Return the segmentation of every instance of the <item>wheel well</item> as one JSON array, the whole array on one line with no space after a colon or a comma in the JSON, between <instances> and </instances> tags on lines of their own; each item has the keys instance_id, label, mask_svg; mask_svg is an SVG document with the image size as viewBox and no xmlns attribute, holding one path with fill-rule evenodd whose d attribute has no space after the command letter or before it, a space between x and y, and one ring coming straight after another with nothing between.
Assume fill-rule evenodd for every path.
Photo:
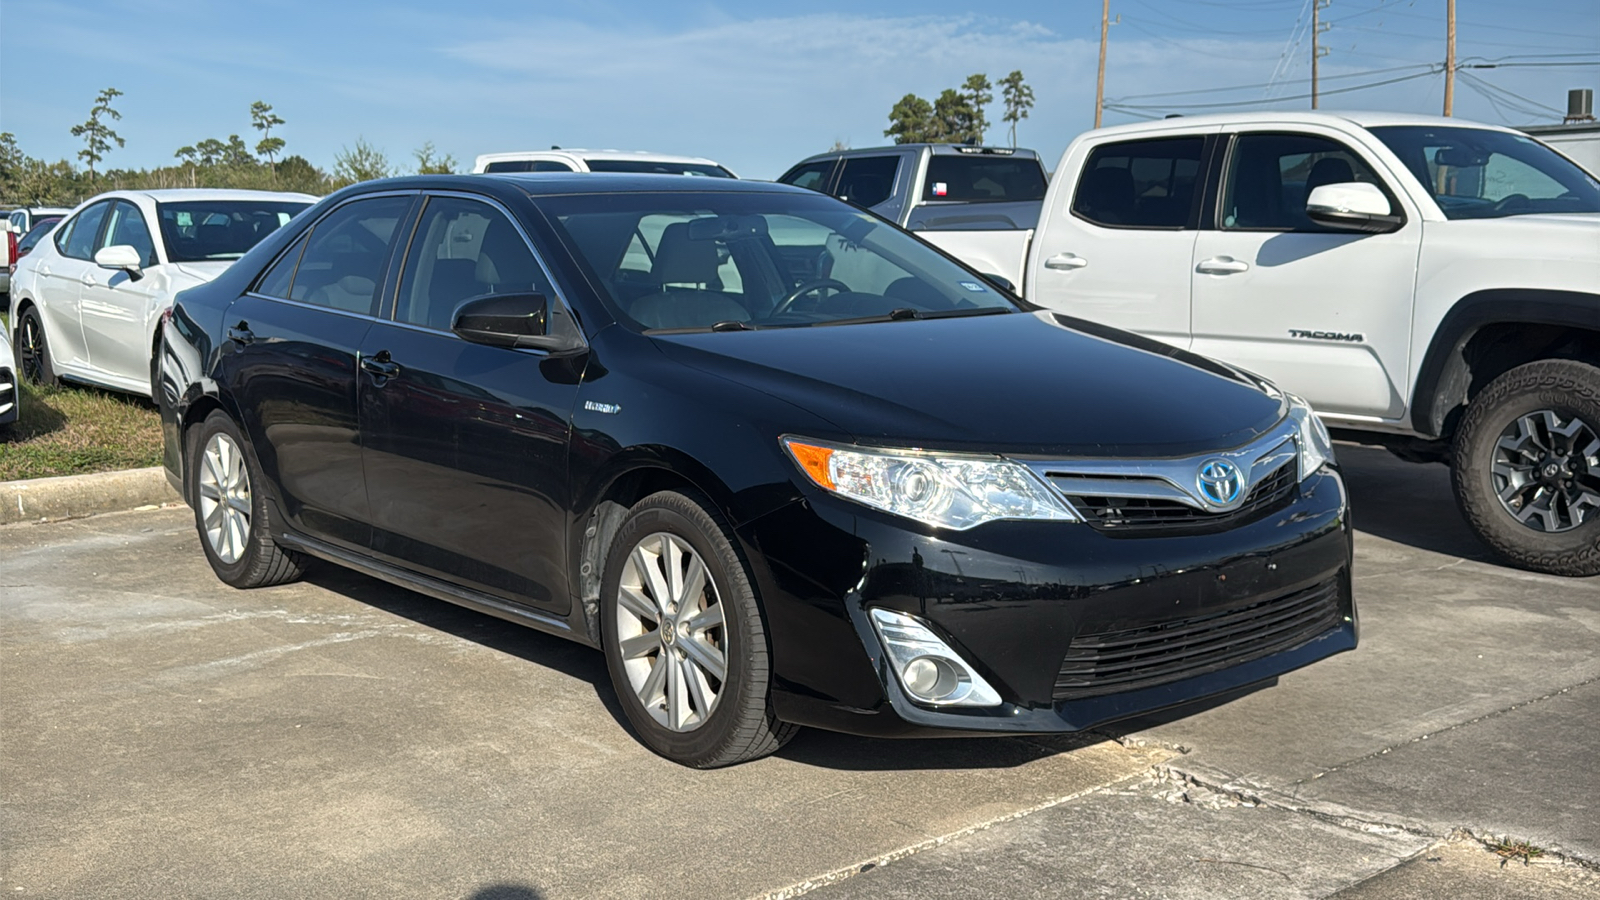
<instances>
[{"instance_id":1,"label":"wheel well","mask_svg":"<svg viewBox=\"0 0 1600 900\"><path fill-rule=\"evenodd\" d=\"M599 599L605 560L615 536L628 510L645 497L663 491L685 491L704 495L703 489L685 476L667 469L646 466L628 471L613 481L597 503L584 526L576 581L590 639L600 646L599 621Z\"/></svg>"},{"instance_id":2,"label":"wheel well","mask_svg":"<svg viewBox=\"0 0 1600 900\"><path fill-rule=\"evenodd\" d=\"M1517 366L1544 359L1564 359L1600 364L1600 331L1553 324L1495 323L1479 329L1464 345L1461 352L1462 371L1456 377L1462 381L1457 395L1461 400L1445 412L1443 436L1448 438L1453 434L1467 404L1497 378Z\"/></svg>"},{"instance_id":3,"label":"wheel well","mask_svg":"<svg viewBox=\"0 0 1600 900\"><path fill-rule=\"evenodd\" d=\"M225 409L221 403L213 397L201 396L188 405L179 424L179 458L182 493L186 502L192 503L194 498L188 496L189 486L188 470L192 438L195 426L203 422L212 412Z\"/></svg>"}]
</instances>

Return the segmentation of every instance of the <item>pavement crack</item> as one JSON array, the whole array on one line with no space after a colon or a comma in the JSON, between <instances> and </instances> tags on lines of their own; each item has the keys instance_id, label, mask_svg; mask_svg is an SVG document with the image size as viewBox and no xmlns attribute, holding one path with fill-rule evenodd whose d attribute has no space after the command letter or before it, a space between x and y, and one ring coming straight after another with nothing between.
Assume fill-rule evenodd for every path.
<instances>
[{"instance_id":1,"label":"pavement crack","mask_svg":"<svg viewBox=\"0 0 1600 900\"><path fill-rule=\"evenodd\" d=\"M1270 867L1241 861L1209 858L1196 858L1194 862L1241 866L1252 868L1276 874L1291 884L1294 880L1286 873Z\"/></svg>"}]
</instances>

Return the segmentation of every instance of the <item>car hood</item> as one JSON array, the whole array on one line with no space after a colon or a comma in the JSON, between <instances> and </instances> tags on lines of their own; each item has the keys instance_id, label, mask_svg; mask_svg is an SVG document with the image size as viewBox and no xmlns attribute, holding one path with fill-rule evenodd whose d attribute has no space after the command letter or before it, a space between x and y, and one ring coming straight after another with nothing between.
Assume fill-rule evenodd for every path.
<instances>
[{"instance_id":1,"label":"car hood","mask_svg":"<svg viewBox=\"0 0 1600 900\"><path fill-rule=\"evenodd\" d=\"M1095 456L1180 456L1231 448L1258 437L1283 419L1287 402L1238 370L1150 339L1046 311L970 317L731 332L653 335L665 354L682 363L778 397L831 422L857 442L890 446L984 451L1036 457Z\"/></svg>"}]
</instances>

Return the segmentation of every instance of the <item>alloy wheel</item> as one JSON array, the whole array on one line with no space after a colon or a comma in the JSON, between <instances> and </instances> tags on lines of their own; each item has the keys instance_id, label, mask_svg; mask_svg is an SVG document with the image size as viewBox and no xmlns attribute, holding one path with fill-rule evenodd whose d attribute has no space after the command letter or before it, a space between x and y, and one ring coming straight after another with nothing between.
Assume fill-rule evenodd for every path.
<instances>
[{"instance_id":1,"label":"alloy wheel","mask_svg":"<svg viewBox=\"0 0 1600 900\"><path fill-rule=\"evenodd\" d=\"M1545 409L1524 414L1506 426L1496 443L1492 465L1494 488L1505 510L1522 524L1539 532L1558 533L1573 530L1589 520L1600 516L1600 435L1594 426L1575 415L1565 420L1554 410Z\"/></svg>"},{"instance_id":2,"label":"alloy wheel","mask_svg":"<svg viewBox=\"0 0 1600 900\"><path fill-rule=\"evenodd\" d=\"M38 319L33 315L24 315L20 323L18 346L17 348L23 378L30 383L38 384L44 381L43 340Z\"/></svg>"},{"instance_id":3,"label":"alloy wheel","mask_svg":"<svg viewBox=\"0 0 1600 900\"><path fill-rule=\"evenodd\" d=\"M646 536L632 548L622 570L617 595L616 624L620 653L631 688L655 722L675 732L692 731L705 723L715 709L726 684L728 639L720 596L704 561L686 541L664 531Z\"/></svg>"},{"instance_id":4,"label":"alloy wheel","mask_svg":"<svg viewBox=\"0 0 1600 900\"><path fill-rule=\"evenodd\" d=\"M252 501L249 477L240 448L228 434L216 432L207 443L202 458L198 481L200 510L205 534L211 549L222 562L230 565L238 561L246 551L250 537Z\"/></svg>"}]
</instances>

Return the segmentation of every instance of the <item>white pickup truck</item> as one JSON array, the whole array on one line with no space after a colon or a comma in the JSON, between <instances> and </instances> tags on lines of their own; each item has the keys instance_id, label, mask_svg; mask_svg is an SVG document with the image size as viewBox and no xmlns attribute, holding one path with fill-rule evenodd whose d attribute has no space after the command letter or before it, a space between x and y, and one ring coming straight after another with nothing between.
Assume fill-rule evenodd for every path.
<instances>
[{"instance_id":1,"label":"white pickup truck","mask_svg":"<svg viewBox=\"0 0 1600 900\"><path fill-rule=\"evenodd\" d=\"M838 150L807 157L779 177L778 181L826 193L868 209L923 238L1012 290L1023 280L1023 266L1047 186L1047 176L1034 150L967 145L914 143L884 147Z\"/></svg>"},{"instance_id":2,"label":"white pickup truck","mask_svg":"<svg viewBox=\"0 0 1600 900\"><path fill-rule=\"evenodd\" d=\"M1518 131L1435 117L1280 112L1171 119L1086 132L1069 146L1053 178L1028 255L1021 294L1042 307L1137 332L1253 371L1310 400L1339 437L1384 445L1405 459L1450 463L1459 505L1479 537L1517 565L1570 576L1600 574L1600 182L1562 156Z\"/></svg>"}]
</instances>

